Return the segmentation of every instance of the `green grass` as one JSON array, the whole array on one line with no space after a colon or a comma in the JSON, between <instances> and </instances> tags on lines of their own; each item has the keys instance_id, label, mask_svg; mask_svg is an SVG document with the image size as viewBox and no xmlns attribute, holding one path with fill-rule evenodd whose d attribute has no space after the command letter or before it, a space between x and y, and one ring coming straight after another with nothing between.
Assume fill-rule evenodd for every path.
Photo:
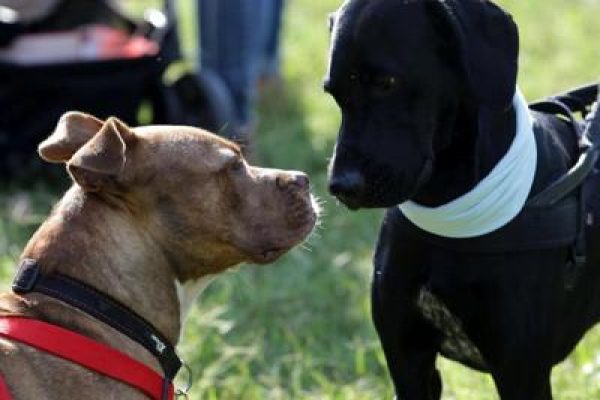
<instances>
[{"instance_id":1,"label":"green grass","mask_svg":"<svg viewBox=\"0 0 600 400\"><path fill-rule=\"evenodd\" d=\"M260 122L257 137L260 163L270 166L307 170L312 177L315 192L325 201L322 226L310 241L309 250L297 249L273 265L267 267L243 266L218 278L200 298L188 321L180 351L195 372L191 399L216 400L310 399L352 400L391 399L393 394L380 347L370 320L369 292L372 251L382 213L378 211L348 212L325 193L326 167L336 136L339 114L332 100L321 92L321 80L325 71L328 42L326 15L341 3L334 0L295 0L288 2L283 53L286 86L283 91L266 94L259 104ZM527 97L533 99L600 78L600 0L506 0L501 2L513 13L521 28L522 46L520 84ZM13 265L27 239L59 196L56 189L41 185L11 188L0 191L0 279L5 286L13 272ZM553 381L556 399L600 399L600 329L591 332L568 360L556 369ZM444 379L444 399L476 400L496 398L490 378L441 359L439 363ZM186 53L193 54L193 24L189 1L181 1Z\"/></svg>"}]
</instances>

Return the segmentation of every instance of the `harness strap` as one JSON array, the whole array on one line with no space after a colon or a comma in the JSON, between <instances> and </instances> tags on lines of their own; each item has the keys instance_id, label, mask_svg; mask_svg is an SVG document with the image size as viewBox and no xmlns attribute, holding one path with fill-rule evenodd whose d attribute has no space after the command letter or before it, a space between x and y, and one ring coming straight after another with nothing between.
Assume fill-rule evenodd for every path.
<instances>
[{"instance_id":1,"label":"harness strap","mask_svg":"<svg viewBox=\"0 0 600 400\"><path fill-rule=\"evenodd\" d=\"M53 355L80 365L98 373L127 384L139 390L154 400L163 400L163 378L156 372L145 365L123 353L72 331L42 321L20 317L1 317L0 322L0 336L17 341ZM168 388L168 399L174 399L174 389L171 383ZM10 396L3 397L2 379L0 377L0 400L10 399Z\"/></svg>"},{"instance_id":2,"label":"harness strap","mask_svg":"<svg viewBox=\"0 0 600 400\"><path fill-rule=\"evenodd\" d=\"M555 203L570 193L581 185L594 168L600 156L600 110L596 109L587 117L585 131L581 132L581 128L573 114L565 104L557 100L553 100L546 103L538 103L542 106L553 111L558 114L566 116L570 119L572 125L576 131L578 136L582 152L577 162L567 173L541 192L527 202L527 206L532 207L546 207ZM552 106L557 107L552 110Z\"/></svg>"},{"instance_id":3,"label":"harness strap","mask_svg":"<svg viewBox=\"0 0 600 400\"><path fill-rule=\"evenodd\" d=\"M568 115L578 111L585 117L590 110L590 106L597 100L600 94L600 87L599 83L593 83L573 89L567 92L558 94L544 100L534 102L529 106L541 112L551 113L549 114L556 113L551 109L554 108L551 104L557 101L568 108Z\"/></svg>"}]
</instances>

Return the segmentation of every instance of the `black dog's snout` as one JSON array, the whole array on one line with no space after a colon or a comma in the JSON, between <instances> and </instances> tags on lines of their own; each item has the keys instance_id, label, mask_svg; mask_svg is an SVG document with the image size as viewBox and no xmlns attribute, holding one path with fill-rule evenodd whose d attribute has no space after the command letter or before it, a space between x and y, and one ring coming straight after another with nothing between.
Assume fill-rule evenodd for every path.
<instances>
[{"instance_id":1,"label":"black dog's snout","mask_svg":"<svg viewBox=\"0 0 600 400\"><path fill-rule=\"evenodd\" d=\"M365 181L363 176L358 172L353 171L340 174L336 174L330 178L329 185L329 190L331 194L341 200L350 199L355 199L361 196L365 188Z\"/></svg>"}]
</instances>

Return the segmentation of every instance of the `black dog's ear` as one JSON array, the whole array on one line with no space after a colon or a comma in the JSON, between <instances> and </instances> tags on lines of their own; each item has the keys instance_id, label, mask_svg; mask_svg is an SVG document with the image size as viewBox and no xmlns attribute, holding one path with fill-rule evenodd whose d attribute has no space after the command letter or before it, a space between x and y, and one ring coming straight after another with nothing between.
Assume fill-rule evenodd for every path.
<instances>
[{"instance_id":1,"label":"black dog's ear","mask_svg":"<svg viewBox=\"0 0 600 400\"><path fill-rule=\"evenodd\" d=\"M441 15L451 30L459 50L461 63L470 87L473 93L478 99L479 103L492 109L507 109L512 102L516 85L518 69L519 39L518 29L511 16L488 0L435 0L429 4L433 5L435 14Z\"/></svg>"},{"instance_id":2,"label":"black dog's ear","mask_svg":"<svg viewBox=\"0 0 600 400\"><path fill-rule=\"evenodd\" d=\"M328 14L328 28L330 33L332 32L337 18L337 13L335 12Z\"/></svg>"}]
</instances>

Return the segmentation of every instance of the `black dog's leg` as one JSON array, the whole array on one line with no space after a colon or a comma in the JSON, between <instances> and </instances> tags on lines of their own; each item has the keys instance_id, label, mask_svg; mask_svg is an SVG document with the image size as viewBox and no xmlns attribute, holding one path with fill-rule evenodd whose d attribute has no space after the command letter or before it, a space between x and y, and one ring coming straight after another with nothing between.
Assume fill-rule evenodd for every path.
<instances>
[{"instance_id":1,"label":"black dog's leg","mask_svg":"<svg viewBox=\"0 0 600 400\"><path fill-rule=\"evenodd\" d=\"M516 366L506 365L501 372L492 373L499 394L502 400L552 400L552 392L550 380L550 370L540 368L536 370L525 370L521 367Z\"/></svg>"},{"instance_id":2,"label":"black dog's leg","mask_svg":"<svg viewBox=\"0 0 600 400\"><path fill-rule=\"evenodd\" d=\"M421 259L425 253L420 243L398 231L401 226L394 217L395 209L387 213L381 229L374 260L375 268L372 290L372 313L375 326L380 338L390 373L399 400L437 400L441 398L442 385L441 378L434 366L439 346L438 333L420 316L416 303L417 296L428 275L423 271Z\"/></svg>"},{"instance_id":3,"label":"black dog's leg","mask_svg":"<svg viewBox=\"0 0 600 400\"><path fill-rule=\"evenodd\" d=\"M442 383L439 373L435 367L437 352L436 340L433 332L418 315L411 315L414 311L401 309L403 304L409 304L406 299L400 299L387 291L382 293L383 289L377 282L376 278L373 287L372 298L373 318L385 355L398 400L437 400L441 398Z\"/></svg>"},{"instance_id":4,"label":"black dog's leg","mask_svg":"<svg viewBox=\"0 0 600 400\"><path fill-rule=\"evenodd\" d=\"M550 378L552 368L553 338L551 326L542 323L543 315L552 318L542 305L536 305L537 314L531 314L524 312L519 315L514 315L513 323L496 328L499 335L494 338L494 356L490 356L490 371L495 383L499 395L502 400L552 400L552 391ZM546 303L552 303L551 299L541 294L539 298L546 299ZM515 332L511 334L507 329L512 325ZM509 310L505 310L502 314L510 317ZM526 305L526 299L520 299L519 303ZM493 323L487 325L494 327ZM518 314L513 310L512 314Z\"/></svg>"},{"instance_id":5,"label":"black dog's leg","mask_svg":"<svg viewBox=\"0 0 600 400\"><path fill-rule=\"evenodd\" d=\"M570 292L565 291L563 275L564 266L562 260L566 259L568 252L564 249L516 254L516 260L510 255L504 255L504 265L488 257L488 270L500 271L504 274L502 279L485 288L485 293L478 296L482 310L486 310L476 318L477 322L467 328L474 336L487 361L501 400L552 400L552 393L550 377L553 364L568 353L557 349L569 348L558 328L569 322L560 315L570 315L569 309L562 306Z\"/></svg>"}]
</instances>

